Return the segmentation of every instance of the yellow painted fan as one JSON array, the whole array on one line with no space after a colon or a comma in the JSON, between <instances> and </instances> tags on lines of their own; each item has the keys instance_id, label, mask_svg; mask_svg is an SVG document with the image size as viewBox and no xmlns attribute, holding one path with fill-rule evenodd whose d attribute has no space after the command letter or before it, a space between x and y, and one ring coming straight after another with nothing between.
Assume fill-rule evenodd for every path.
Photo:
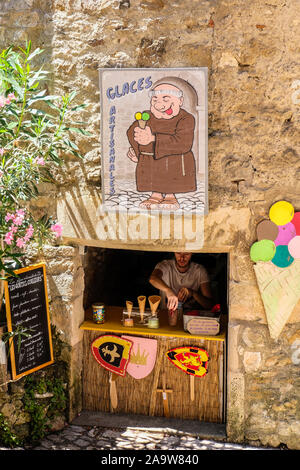
<instances>
[{"instance_id":1,"label":"yellow painted fan","mask_svg":"<svg viewBox=\"0 0 300 470\"><path fill-rule=\"evenodd\" d=\"M203 377L207 374L208 370L208 366L209 356L206 350L197 347L189 346L184 347L180 347L169 350L166 354L167 357L173 365L180 369L190 376L190 395L191 401L194 401L195 396L194 381L194 377Z\"/></svg>"}]
</instances>

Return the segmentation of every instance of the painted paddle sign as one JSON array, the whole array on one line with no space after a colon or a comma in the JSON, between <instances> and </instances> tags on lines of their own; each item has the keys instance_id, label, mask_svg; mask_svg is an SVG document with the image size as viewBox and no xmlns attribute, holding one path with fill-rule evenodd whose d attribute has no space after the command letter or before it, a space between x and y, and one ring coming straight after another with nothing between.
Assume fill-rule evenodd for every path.
<instances>
[{"instance_id":1,"label":"painted paddle sign","mask_svg":"<svg viewBox=\"0 0 300 470\"><path fill-rule=\"evenodd\" d=\"M132 342L133 346L130 355L130 360L127 369L127 373L133 377L133 378L140 379L144 378L149 375L152 371L154 367L156 359L157 349L157 340L152 339L129 336L122 336L122 338L126 339Z\"/></svg>"},{"instance_id":2,"label":"painted paddle sign","mask_svg":"<svg viewBox=\"0 0 300 470\"><path fill-rule=\"evenodd\" d=\"M166 355L173 365L184 371L185 373L195 377L202 377L206 375L208 366L209 356L205 350L198 347L186 346L172 349L167 352Z\"/></svg>"},{"instance_id":3,"label":"painted paddle sign","mask_svg":"<svg viewBox=\"0 0 300 470\"><path fill-rule=\"evenodd\" d=\"M121 376L125 376L127 367L129 361L131 348L132 348L132 343L130 340L121 338L117 336L111 335L104 335L95 339L92 343L91 347L93 356L100 365L111 372Z\"/></svg>"}]
</instances>

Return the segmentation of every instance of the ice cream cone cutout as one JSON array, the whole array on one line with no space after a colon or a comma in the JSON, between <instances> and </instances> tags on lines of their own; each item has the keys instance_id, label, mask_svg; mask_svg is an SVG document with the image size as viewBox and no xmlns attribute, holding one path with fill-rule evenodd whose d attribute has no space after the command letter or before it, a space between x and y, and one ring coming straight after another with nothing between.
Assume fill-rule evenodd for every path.
<instances>
[{"instance_id":1,"label":"ice cream cone cutout","mask_svg":"<svg viewBox=\"0 0 300 470\"><path fill-rule=\"evenodd\" d=\"M264 306L270 334L271 338L277 341L281 333L289 319L300 298L300 286L299 282L300 274L300 238L297 232L297 221L300 216L300 212L295 212L292 204L286 201L278 201L272 205L269 211L269 220L262 221L257 227L257 236L258 240L250 247L250 258L255 263L253 267L255 272L258 286Z\"/></svg>"},{"instance_id":2,"label":"ice cream cone cutout","mask_svg":"<svg viewBox=\"0 0 300 470\"><path fill-rule=\"evenodd\" d=\"M130 301L126 301L126 306L129 319L131 316L133 305L134 304Z\"/></svg>"},{"instance_id":3,"label":"ice cream cone cutout","mask_svg":"<svg viewBox=\"0 0 300 470\"><path fill-rule=\"evenodd\" d=\"M144 318L145 307L146 297L147 296L138 296L139 309L141 317L141 322L143 322Z\"/></svg>"},{"instance_id":4,"label":"ice cream cone cutout","mask_svg":"<svg viewBox=\"0 0 300 470\"><path fill-rule=\"evenodd\" d=\"M153 296L149 296L148 299L150 306L151 312L153 316L155 315L158 307L161 300L161 297L157 295L151 295Z\"/></svg>"},{"instance_id":5,"label":"ice cream cone cutout","mask_svg":"<svg viewBox=\"0 0 300 470\"><path fill-rule=\"evenodd\" d=\"M135 118L138 122L140 128L145 129L147 122L150 118L150 116L147 112L143 112L143 113L138 112L135 114Z\"/></svg>"},{"instance_id":6,"label":"ice cream cone cutout","mask_svg":"<svg viewBox=\"0 0 300 470\"><path fill-rule=\"evenodd\" d=\"M291 265L284 268L280 268L276 266L271 262L257 262L254 266L257 282L264 306L270 334L271 338L277 341L281 333L289 319L300 298L300 259L295 260Z\"/></svg>"}]
</instances>

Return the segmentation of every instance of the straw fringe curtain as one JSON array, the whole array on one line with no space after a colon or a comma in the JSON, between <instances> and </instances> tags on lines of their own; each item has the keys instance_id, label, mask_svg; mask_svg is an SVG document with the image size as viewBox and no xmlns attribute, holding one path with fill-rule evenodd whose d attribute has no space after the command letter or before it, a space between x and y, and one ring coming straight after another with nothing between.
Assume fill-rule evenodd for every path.
<instances>
[{"instance_id":1,"label":"straw fringe curtain","mask_svg":"<svg viewBox=\"0 0 300 470\"><path fill-rule=\"evenodd\" d=\"M116 382L118 405L114 412L119 413L164 416L162 393L156 393L156 388L162 388L162 372L165 371L166 383L166 388L174 391L168 394L170 417L220 423L223 422L223 355L224 343L220 341L211 341L203 340L155 337L158 341L158 347L156 363L151 373L143 379L138 380L133 378L127 373L125 377L118 377ZM91 352L91 344L96 337L100 336L99 332L85 331L84 336L83 392L83 408L87 410L108 412L112 411L110 404L109 379L109 372L100 366L95 360ZM195 399L191 402L190 395L190 376L177 368L165 357L165 352L172 348L182 346L197 346L207 350L210 358L208 365L208 372L206 376L194 379L195 383ZM159 371L159 361L162 361L162 366Z\"/></svg>"}]
</instances>

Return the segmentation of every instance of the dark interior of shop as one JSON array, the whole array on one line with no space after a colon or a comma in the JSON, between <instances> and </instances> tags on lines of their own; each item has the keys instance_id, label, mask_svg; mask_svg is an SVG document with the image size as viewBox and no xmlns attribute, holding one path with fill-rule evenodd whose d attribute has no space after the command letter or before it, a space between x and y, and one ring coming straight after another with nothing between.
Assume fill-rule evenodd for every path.
<instances>
[{"instance_id":1,"label":"dark interior of shop","mask_svg":"<svg viewBox=\"0 0 300 470\"><path fill-rule=\"evenodd\" d=\"M92 248L93 253L91 258L93 261L88 271L90 276L86 280L86 290L84 298L85 308L88 308L94 302L102 302L107 305L124 306L127 299L137 305L137 297L140 295L148 296L154 294L158 294L158 290L153 287L149 282L149 277L158 262L173 257L174 253L147 251L129 250L96 248ZM210 278L211 287L215 304L220 304L222 313L227 314L227 287L228 257L227 253L193 253L192 257L192 261L201 264L206 268Z\"/></svg>"}]
</instances>

